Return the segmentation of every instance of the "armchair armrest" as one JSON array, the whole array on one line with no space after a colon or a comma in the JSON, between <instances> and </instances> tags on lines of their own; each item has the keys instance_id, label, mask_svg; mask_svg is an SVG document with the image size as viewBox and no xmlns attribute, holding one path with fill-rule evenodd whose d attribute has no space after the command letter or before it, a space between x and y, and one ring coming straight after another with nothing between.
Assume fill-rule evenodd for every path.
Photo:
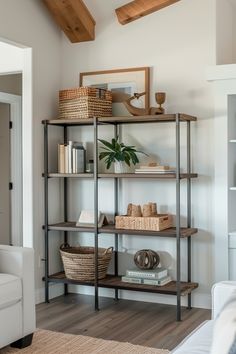
<instances>
[{"instance_id":1,"label":"armchair armrest","mask_svg":"<svg viewBox=\"0 0 236 354\"><path fill-rule=\"evenodd\" d=\"M223 282L216 283L212 288L212 318L215 319L225 304L232 294L232 293L236 291L236 282L234 281L221 281Z\"/></svg>"},{"instance_id":2,"label":"armchair armrest","mask_svg":"<svg viewBox=\"0 0 236 354\"><path fill-rule=\"evenodd\" d=\"M22 281L23 298L22 299L23 321L23 331L25 336L31 333L35 330L35 295L34 272L34 253L33 249L29 248L19 247L0 245L0 272L14 275L20 277Z\"/></svg>"}]
</instances>

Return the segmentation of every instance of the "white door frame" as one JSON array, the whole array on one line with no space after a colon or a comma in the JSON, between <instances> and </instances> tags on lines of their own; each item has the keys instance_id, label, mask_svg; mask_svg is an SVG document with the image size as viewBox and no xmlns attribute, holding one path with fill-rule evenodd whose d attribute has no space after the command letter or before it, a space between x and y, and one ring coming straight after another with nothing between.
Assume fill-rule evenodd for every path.
<instances>
[{"instance_id":1,"label":"white door frame","mask_svg":"<svg viewBox=\"0 0 236 354\"><path fill-rule=\"evenodd\" d=\"M23 193L22 192L22 109L21 96L0 92L0 103L5 103L10 105L10 120L12 121L13 129L10 130L10 164L11 168L10 177L13 184L13 189L11 192L11 229L10 242L15 246L21 246L23 243L23 239L22 208L23 204L22 197Z\"/></svg>"},{"instance_id":2,"label":"white door frame","mask_svg":"<svg viewBox=\"0 0 236 354\"><path fill-rule=\"evenodd\" d=\"M32 48L21 47L22 45L15 43L7 44L10 42L1 38L0 39L0 55L1 59L0 64L0 74L17 73L22 73L22 170L23 192L22 198L23 200L23 246L30 247L34 247L33 216L33 159L32 126L33 124L32 119L33 115L32 102Z\"/></svg>"}]
</instances>

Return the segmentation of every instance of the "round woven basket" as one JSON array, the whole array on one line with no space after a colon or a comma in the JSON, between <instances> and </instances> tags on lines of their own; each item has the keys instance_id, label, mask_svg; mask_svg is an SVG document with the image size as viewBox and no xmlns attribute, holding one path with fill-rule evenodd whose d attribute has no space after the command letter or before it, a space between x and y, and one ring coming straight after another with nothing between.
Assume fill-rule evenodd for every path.
<instances>
[{"instance_id":1,"label":"round woven basket","mask_svg":"<svg viewBox=\"0 0 236 354\"><path fill-rule=\"evenodd\" d=\"M68 279L84 281L91 280L95 280L95 247L87 247L83 246L73 247L67 244L60 245L60 252L64 266L65 274ZM98 248L98 279L102 279L106 277L107 270L112 256L113 250L113 246L107 249L103 248Z\"/></svg>"}]
</instances>

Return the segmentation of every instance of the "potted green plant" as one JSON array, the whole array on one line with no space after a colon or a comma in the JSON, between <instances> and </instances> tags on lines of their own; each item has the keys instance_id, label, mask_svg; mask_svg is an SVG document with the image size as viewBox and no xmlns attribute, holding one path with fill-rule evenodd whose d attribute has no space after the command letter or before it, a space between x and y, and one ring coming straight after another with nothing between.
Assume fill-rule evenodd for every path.
<instances>
[{"instance_id":1,"label":"potted green plant","mask_svg":"<svg viewBox=\"0 0 236 354\"><path fill-rule=\"evenodd\" d=\"M99 161L104 159L107 169L111 169L110 168L113 162L114 164L114 173L127 173L128 171L127 165L130 168L131 164L136 165L139 161L138 156L137 158L137 153L141 153L146 155L144 152L136 150L136 146L129 146L118 142L118 137L112 139L111 142L101 139L97 139L104 145L100 148L104 150L100 152L99 157Z\"/></svg>"}]
</instances>

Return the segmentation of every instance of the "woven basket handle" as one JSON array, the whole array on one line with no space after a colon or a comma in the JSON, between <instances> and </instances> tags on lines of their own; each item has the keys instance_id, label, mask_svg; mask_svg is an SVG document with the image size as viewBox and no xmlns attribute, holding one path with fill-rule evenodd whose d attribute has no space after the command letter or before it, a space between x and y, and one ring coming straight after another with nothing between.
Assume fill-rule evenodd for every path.
<instances>
[{"instance_id":1,"label":"woven basket handle","mask_svg":"<svg viewBox=\"0 0 236 354\"><path fill-rule=\"evenodd\" d=\"M112 253L113 251L113 247L110 247L106 249L104 253L105 254Z\"/></svg>"},{"instance_id":2,"label":"woven basket handle","mask_svg":"<svg viewBox=\"0 0 236 354\"><path fill-rule=\"evenodd\" d=\"M63 243L62 245L61 243L60 250L62 250L62 251L71 247L68 243Z\"/></svg>"}]
</instances>

